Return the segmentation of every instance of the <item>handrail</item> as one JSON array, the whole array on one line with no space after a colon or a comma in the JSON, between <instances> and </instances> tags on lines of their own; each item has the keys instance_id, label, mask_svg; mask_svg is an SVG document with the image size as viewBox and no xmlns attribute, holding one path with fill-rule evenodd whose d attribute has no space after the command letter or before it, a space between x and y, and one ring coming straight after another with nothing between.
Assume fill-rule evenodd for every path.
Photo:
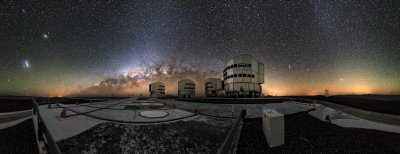
<instances>
[{"instance_id":1,"label":"handrail","mask_svg":"<svg viewBox=\"0 0 400 154\"><path fill-rule=\"evenodd\" d=\"M33 99L32 100L33 108L34 112L34 116L37 116L38 122L37 127L38 125L38 133L39 141L44 141L46 146L48 150L47 152L50 154L61 154L61 152L59 148L51 134L43 120L40 114L37 102ZM43 135L45 136L45 140L43 139Z\"/></svg>"},{"instance_id":2,"label":"handrail","mask_svg":"<svg viewBox=\"0 0 400 154\"><path fill-rule=\"evenodd\" d=\"M242 110L241 114L239 116L236 121L236 122L230 131L228 135L221 146L218 150L218 154L228 154L231 149L232 149L232 145L234 141L235 137L235 136L239 135L238 133L239 127L240 127L242 122L244 119L246 114L246 110Z\"/></svg>"}]
</instances>

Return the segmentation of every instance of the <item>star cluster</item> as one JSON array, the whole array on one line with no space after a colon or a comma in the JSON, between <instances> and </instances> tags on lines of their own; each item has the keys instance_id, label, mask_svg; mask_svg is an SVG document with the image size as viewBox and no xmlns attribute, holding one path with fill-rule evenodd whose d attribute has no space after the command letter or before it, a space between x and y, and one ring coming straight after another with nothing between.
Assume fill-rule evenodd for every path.
<instances>
[{"instance_id":1,"label":"star cluster","mask_svg":"<svg viewBox=\"0 0 400 154\"><path fill-rule=\"evenodd\" d=\"M159 81L166 83L166 93L177 94L177 81L186 78L194 80L197 85L196 91L198 96L204 95L204 80L209 77L222 77L222 71L225 63L233 57L242 54L249 54L265 64L265 82L262 86L264 95L312 95L323 94L326 88L332 94L400 94L400 2L394 1L270 1L130 1L125 2L108 0L110 1L73 1L69 2L51 1L0 1L0 19L1 23L0 48L0 95L78 96L108 96L112 94L123 96L130 94L148 94L148 83Z\"/></svg>"}]
</instances>

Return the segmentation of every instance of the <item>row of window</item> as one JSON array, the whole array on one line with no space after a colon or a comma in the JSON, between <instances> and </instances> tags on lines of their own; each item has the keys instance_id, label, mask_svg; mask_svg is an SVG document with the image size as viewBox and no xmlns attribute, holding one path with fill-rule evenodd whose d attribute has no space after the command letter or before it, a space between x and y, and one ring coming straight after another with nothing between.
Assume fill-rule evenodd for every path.
<instances>
[{"instance_id":1,"label":"row of window","mask_svg":"<svg viewBox=\"0 0 400 154\"><path fill-rule=\"evenodd\" d=\"M160 87L164 87L166 86L160 85L158 86Z\"/></svg>"},{"instance_id":2,"label":"row of window","mask_svg":"<svg viewBox=\"0 0 400 154\"><path fill-rule=\"evenodd\" d=\"M210 84L212 83L210 82L206 82L205 85Z\"/></svg>"},{"instance_id":3,"label":"row of window","mask_svg":"<svg viewBox=\"0 0 400 154\"><path fill-rule=\"evenodd\" d=\"M225 80L236 77L248 77L255 78L254 74L234 74L226 76L225 75L224 80Z\"/></svg>"},{"instance_id":4,"label":"row of window","mask_svg":"<svg viewBox=\"0 0 400 154\"><path fill-rule=\"evenodd\" d=\"M225 68L223 72L225 72L229 69L239 67L247 67L251 68L251 64L241 63L237 64L234 64L229 66Z\"/></svg>"},{"instance_id":5,"label":"row of window","mask_svg":"<svg viewBox=\"0 0 400 154\"><path fill-rule=\"evenodd\" d=\"M185 83L185 85L194 85L196 84L190 83Z\"/></svg>"},{"instance_id":6,"label":"row of window","mask_svg":"<svg viewBox=\"0 0 400 154\"><path fill-rule=\"evenodd\" d=\"M184 87L184 89L194 89L196 88L190 87Z\"/></svg>"},{"instance_id":7,"label":"row of window","mask_svg":"<svg viewBox=\"0 0 400 154\"><path fill-rule=\"evenodd\" d=\"M160 91L164 91L166 89L156 89Z\"/></svg>"},{"instance_id":8,"label":"row of window","mask_svg":"<svg viewBox=\"0 0 400 154\"><path fill-rule=\"evenodd\" d=\"M207 86L209 87L205 87L205 89L212 88L214 87L212 86Z\"/></svg>"}]
</instances>

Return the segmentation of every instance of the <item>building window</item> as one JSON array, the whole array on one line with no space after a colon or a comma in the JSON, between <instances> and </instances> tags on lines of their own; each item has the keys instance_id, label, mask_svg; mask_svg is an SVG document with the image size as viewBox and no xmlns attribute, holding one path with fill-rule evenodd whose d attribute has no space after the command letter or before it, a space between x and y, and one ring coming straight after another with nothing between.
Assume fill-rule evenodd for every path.
<instances>
[{"instance_id":1,"label":"building window","mask_svg":"<svg viewBox=\"0 0 400 154\"><path fill-rule=\"evenodd\" d=\"M242 77L242 73L241 75L240 73L238 77Z\"/></svg>"},{"instance_id":2,"label":"building window","mask_svg":"<svg viewBox=\"0 0 400 154\"><path fill-rule=\"evenodd\" d=\"M252 78L255 78L254 74L252 74Z\"/></svg>"},{"instance_id":3,"label":"building window","mask_svg":"<svg viewBox=\"0 0 400 154\"><path fill-rule=\"evenodd\" d=\"M237 77L237 74L234 74L234 77Z\"/></svg>"},{"instance_id":4,"label":"building window","mask_svg":"<svg viewBox=\"0 0 400 154\"><path fill-rule=\"evenodd\" d=\"M234 68L238 67L237 66L237 64L234 64Z\"/></svg>"}]
</instances>

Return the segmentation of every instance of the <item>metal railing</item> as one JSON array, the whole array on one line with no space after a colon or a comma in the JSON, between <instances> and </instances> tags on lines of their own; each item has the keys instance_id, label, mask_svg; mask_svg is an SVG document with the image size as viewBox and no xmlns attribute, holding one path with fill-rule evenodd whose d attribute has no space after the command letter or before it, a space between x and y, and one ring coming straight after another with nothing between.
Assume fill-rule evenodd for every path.
<instances>
[{"instance_id":1,"label":"metal railing","mask_svg":"<svg viewBox=\"0 0 400 154\"><path fill-rule=\"evenodd\" d=\"M38 139L39 141L43 141L45 144L46 149L49 154L61 154L61 152L58 146L52 136L46 125L43 120L39 112L39 110L37 102L33 99L32 98L33 110L34 116L37 116L38 135Z\"/></svg>"},{"instance_id":2,"label":"metal railing","mask_svg":"<svg viewBox=\"0 0 400 154\"><path fill-rule=\"evenodd\" d=\"M246 110L242 110L241 115L240 113L239 117L238 117L236 122L230 131L228 135L221 146L218 150L218 154L227 154L234 148L232 147L236 137L239 135L240 135L238 131L239 131L239 127L241 126L242 122L244 119L246 115Z\"/></svg>"}]
</instances>

